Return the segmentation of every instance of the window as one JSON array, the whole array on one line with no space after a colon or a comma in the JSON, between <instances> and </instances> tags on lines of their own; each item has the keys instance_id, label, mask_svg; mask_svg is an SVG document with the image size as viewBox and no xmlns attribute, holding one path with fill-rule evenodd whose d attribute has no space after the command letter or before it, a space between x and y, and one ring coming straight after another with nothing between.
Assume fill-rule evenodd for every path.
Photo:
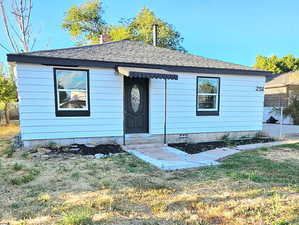
<instances>
[{"instance_id":1,"label":"window","mask_svg":"<svg viewBox=\"0 0 299 225\"><path fill-rule=\"evenodd\" d=\"M54 71L55 93L56 116L90 116L89 91L89 70L61 69L57 69L57 67Z\"/></svg>"},{"instance_id":2,"label":"window","mask_svg":"<svg viewBox=\"0 0 299 225\"><path fill-rule=\"evenodd\" d=\"M197 104L196 108L197 116L214 115L219 115L219 94L220 78L216 77L197 77Z\"/></svg>"}]
</instances>

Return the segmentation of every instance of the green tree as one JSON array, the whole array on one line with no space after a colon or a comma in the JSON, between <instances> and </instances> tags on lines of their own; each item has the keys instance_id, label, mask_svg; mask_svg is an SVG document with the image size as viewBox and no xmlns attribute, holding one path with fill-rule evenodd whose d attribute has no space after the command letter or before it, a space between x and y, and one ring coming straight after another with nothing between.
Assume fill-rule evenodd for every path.
<instances>
[{"instance_id":1,"label":"green tree","mask_svg":"<svg viewBox=\"0 0 299 225\"><path fill-rule=\"evenodd\" d=\"M132 39L132 36L129 31L127 27L123 24L119 26L113 25L111 26L109 30L109 34L112 41L117 41L127 39Z\"/></svg>"},{"instance_id":2,"label":"green tree","mask_svg":"<svg viewBox=\"0 0 299 225\"><path fill-rule=\"evenodd\" d=\"M104 11L102 6L102 2L99 0L91 0L79 6L72 6L66 13L62 27L64 29L76 40L78 44L85 44L86 42L95 43L99 42L100 35L107 32L107 25L102 16L103 16Z\"/></svg>"},{"instance_id":3,"label":"green tree","mask_svg":"<svg viewBox=\"0 0 299 225\"><path fill-rule=\"evenodd\" d=\"M294 57L294 56L290 54L286 56L280 58L275 55L268 57L258 55L256 58L256 64L253 66L256 68L263 69L269 71L273 73L280 73L292 71L295 71L299 69L299 58Z\"/></svg>"},{"instance_id":4,"label":"green tree","mask_svg":"<svg viewBox=\"0 0 299 225\"><path fill-rule=\"evenodd\" d=\"M17 94L14 76L12 72L12 70L10 70L10 74L7 76L4 74L3 67L1 67L0 72L0 103L1 109L2 107L4 111L5 121L6 124L9 124L9 111L8 106L9 108L9 103L15 102L17 99Z\"/></svg>"},{"instance_id":5,"label":"green tree","mask_svg":"<svg viewBox=\"0 0 299 225\"><path fill-rule=\"evenodd\" d=\"M146 43L152 44L153 39L152 30L153 25L158 23L158 41L157 45L161 47L183 51L185 50L182 45L183 38L179 32L175 30L173 26L157 17L154 13L147 8L144 8L133 18L120 21L120 25L109 25L104 21L103 16L104 12L101 0L90 0L84 4L77 6L72 6L66 13L62 26L77 42L77 44L95 43L99 43L100 35L109 34L112 41L116 41L125 39L138 40L143 41Z\"/></svg>"},{"instance_id":6,"label":"green tree","mask_svg":"<svg viewBox=\"0 0 299 225\"><path fill-rule=\"evenodd\" d=\"M147 8L142 8L140 13L137 14L134 18L127 20L121 24L122 29L126 28L126 30L121 32L129 34L129 39L143 41L146 43L151 44L153 43L153 35L152 33L153 25L156 24L158 25L158 37L157 46L172 49L181 51L185 51L182 45L183 38L179 32L174 29L173 25L166 22L157 17L154 13ZM112 32L115 32L115 29L111 28L110 32L112 40L115 40L113 35L111 35ZM117 26L116 29L120 29Z\"/></svg>"}]
</instances>

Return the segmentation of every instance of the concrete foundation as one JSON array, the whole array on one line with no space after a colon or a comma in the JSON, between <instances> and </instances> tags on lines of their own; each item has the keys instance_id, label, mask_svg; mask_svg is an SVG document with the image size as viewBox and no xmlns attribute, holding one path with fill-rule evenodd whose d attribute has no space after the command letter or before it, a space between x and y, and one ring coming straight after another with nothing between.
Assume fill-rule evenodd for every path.
<instances>
[{"instance_id":1,"label":"concrete foundation","mask_svg":"<svg viewBox=\"0 0 299 225\"><path fill-rule=\"evenodd\" d=\"M60 146L68 145L76 143L79 144L123 144L123 136L117 136L115 137L100 137L80 138L58 139L50 139L28 140L22 140L23 145L24 149L31 149L36 147L49 145L50 143L54 143ZM229 135L229 138L233 139L237 139L244 136L251 137L255 135L258 131L236 131L232 132L206 132L200 133L178 134L167 134L167 143L172 143L195 142L203 142L208 141L219 140L225 135ZM125 140L126 138L126 144L132 144L155 143L163 143L164 139L164 135L162 134L157 135L145 134L127 134Z\"/></svg>"}]
</instances>

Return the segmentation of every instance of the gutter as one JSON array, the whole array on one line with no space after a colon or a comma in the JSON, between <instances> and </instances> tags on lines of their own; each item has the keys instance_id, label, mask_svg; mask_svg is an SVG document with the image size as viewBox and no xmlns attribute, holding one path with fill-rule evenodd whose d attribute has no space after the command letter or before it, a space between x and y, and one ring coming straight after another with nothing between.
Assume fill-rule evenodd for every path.
<instances>
[{"instance_id":1,"label":"gutter","mask_svg":"<svg viewBox=\"0 0 299 225\"><path fill-rule=\"evenodd\" d=\"M54 57L36 56L31 56L19 54L7 54L7 61L10 62L38 64L49 66L55 66L78 67L89 67L110 68L114 69L119 66L121 66L147 68L162 69L174 72L204 73L211 74L223 74L238 75L269 76L273 74L267 71L253 70L242 70L238 69L218 68L197 67L183 66L167 65L151 64L131 63L119 62L105 61L91 60L77 59L63 58Z\"/></svg>"}]
</instances>

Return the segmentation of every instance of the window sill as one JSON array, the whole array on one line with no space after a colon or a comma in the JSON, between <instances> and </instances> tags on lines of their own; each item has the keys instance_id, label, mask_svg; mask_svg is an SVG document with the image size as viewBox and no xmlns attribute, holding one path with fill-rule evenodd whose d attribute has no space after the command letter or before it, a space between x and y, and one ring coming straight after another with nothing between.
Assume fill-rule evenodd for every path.
<instances>
[{"instance_id":1,"label":"window sill","mask_svg":"<svg viewBox=\"0 0 299 225\"><path fill-rule=\"evenodd\" d=\"M56 117L86 117L90 116L90 111L56 111Z\"/></svg>"},{"instance_id":2,"label":"window sill","mask_svg":"<svg viewBox=\"0 0 299 225\"><path fill-rule=\"evenodd\" d=\"M219 116L219 111L197 111L196 114L198 116Z\"/></svg>"}]
</instances>

